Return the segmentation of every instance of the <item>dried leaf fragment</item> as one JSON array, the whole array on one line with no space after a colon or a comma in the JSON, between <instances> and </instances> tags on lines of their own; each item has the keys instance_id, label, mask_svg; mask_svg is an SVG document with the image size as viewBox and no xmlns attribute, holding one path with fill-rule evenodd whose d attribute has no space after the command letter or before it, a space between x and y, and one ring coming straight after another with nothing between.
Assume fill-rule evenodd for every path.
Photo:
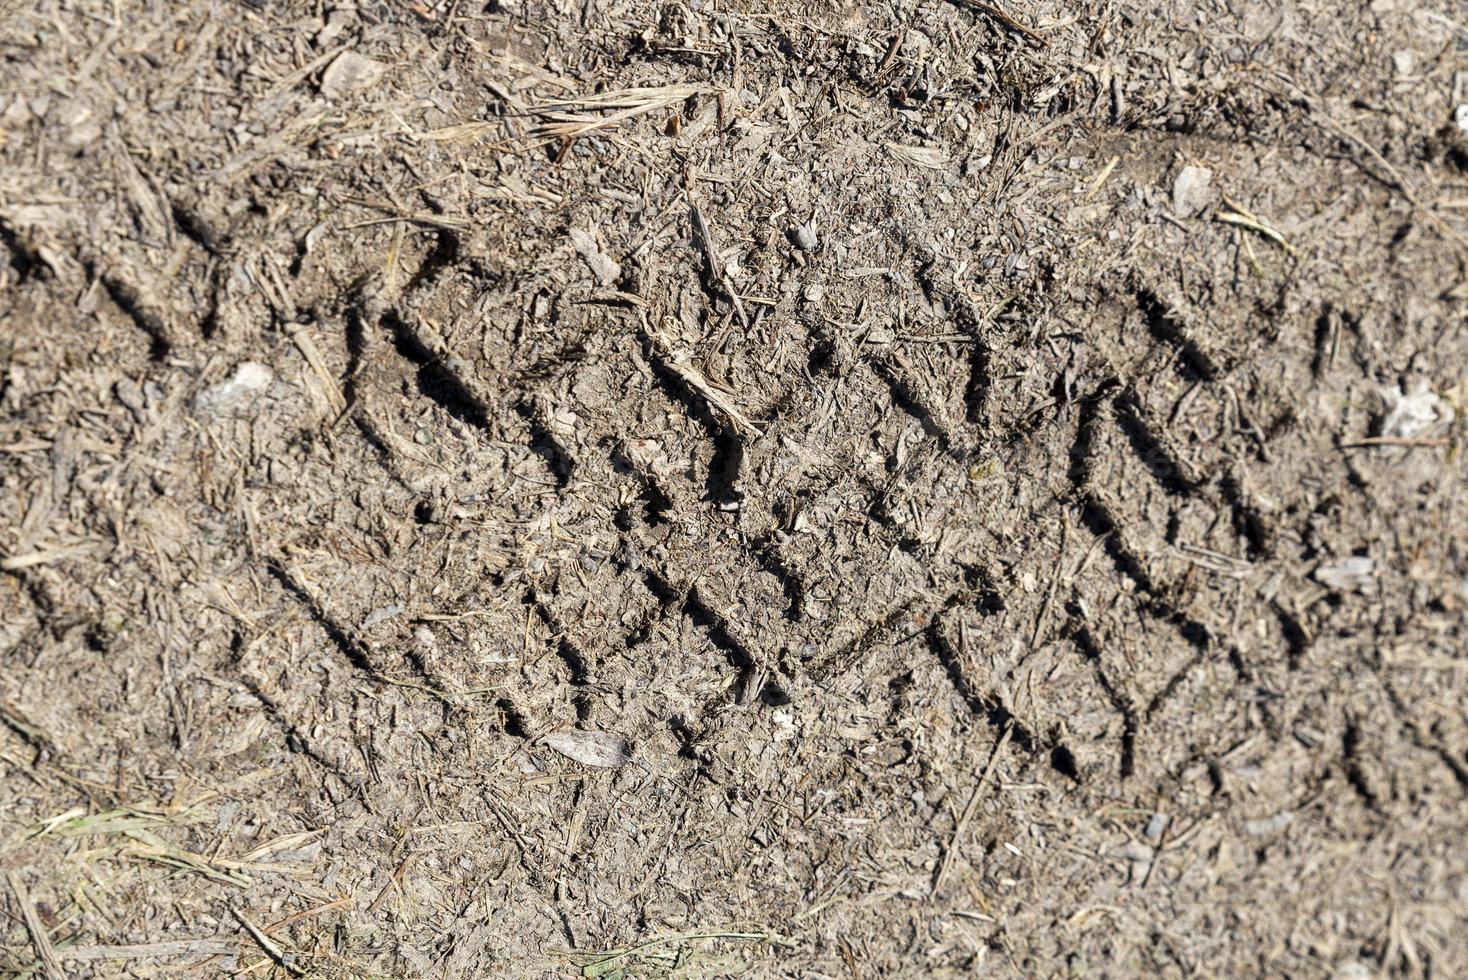
<instances>
[{"instance_id":1,"label":"dried leaf fragment","mask_svg":"<svg viewBox=\"0 0 1468 980\"><path fill-rule=\"evenodd\" d=\"M344 51L324 70L320 83L321 94L330 99L369 88L378 81L387 70L387 65L351 51Z\"/></svg>"},{"instance_id":2,"label":"dried leaf fragment","mask_svg":"<svg viewBox=\"0 0 1468 980\"><path fill-rule=\"evenodd\" d=\"M596 731L567 731L545 736L544 743L556 752L584 765L601 768L618 768L631 762L631 751L625 739L612 733Z\"/></svg>"}]
</instances>

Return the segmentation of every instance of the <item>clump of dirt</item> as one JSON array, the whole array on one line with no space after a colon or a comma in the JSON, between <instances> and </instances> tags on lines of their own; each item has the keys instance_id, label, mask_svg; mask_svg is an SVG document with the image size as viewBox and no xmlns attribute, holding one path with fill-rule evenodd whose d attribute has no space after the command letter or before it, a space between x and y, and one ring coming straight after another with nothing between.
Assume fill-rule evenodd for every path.
<instances>
[{"instance_id":1,"label":"clump of dirt","mask_svg":"<svg viewBox=\"0 0 1468 980\"><path fill-rule=\"evenodd\" d=\"M1463 663L1468 574L1462 437L1468 339L1468 192L1453 127L1468 99L1468 21L1448 2L1135 3L628 3L99 4L10 8L0 35L0 731L5 971L27 976L220 975L366 976L1461 975L1468 749Z\"/></svg>"}]
</instances>

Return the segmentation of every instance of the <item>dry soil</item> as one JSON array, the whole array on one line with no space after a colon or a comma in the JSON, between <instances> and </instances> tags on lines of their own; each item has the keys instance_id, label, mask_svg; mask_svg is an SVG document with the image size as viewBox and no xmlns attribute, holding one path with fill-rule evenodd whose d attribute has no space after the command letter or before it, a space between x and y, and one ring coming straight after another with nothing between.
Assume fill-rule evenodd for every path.
<instances>
[{"instance_id":1,"label":"dry soil","mask_svg":"<svg viewBox=\"0 0 1468 980\"><path fill-rule=\"evenodd\" d=\"M19 977L503 977L1468 976L1468 515L1464 455L1468 317L1468 11L1459 0L826 0L195 2L0 0L0 974Z\"/></svg>"}]
</instances>

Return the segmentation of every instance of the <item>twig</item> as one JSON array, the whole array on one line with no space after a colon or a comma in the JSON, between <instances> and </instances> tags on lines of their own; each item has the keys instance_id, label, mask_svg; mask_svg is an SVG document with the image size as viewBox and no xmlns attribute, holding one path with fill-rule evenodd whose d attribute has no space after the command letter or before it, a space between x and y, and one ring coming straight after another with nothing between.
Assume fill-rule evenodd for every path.
<instances>
[{"instance_id":1,"label":"twig","mask_svg":"<svg viewBox=\"0 0 1468 980\"><path fill-rule=\"evenodd\" d=\"M714 249L712 234L700 209L690 201L690 219L694 234L698 241L704 256L709 278L730 298L740 325L747 330L749 325L741 299L726 275Z\"/></svg>"},{"instance_id":2,"label":"twig","mask_svg":"<svg viewBox=\"0 0 1468 980\"><path fill-rule=\"evenodd\" d=\"M690 364L687 355L674 352L670 339L661 333L650 328L644 316L643 323L644 333L663 365L687 385L701 395L708 404L729 418L735 427L756 438L763 434L762 430L736 407L732 401L719 392L699 371Z\"/></svg>"},{"instance_id":3,"label":"twig","mask_svg":"<svg viewBox=\"0 0 1468 980\"><path fill-rule=\"evenodd\" d=\"M1012 736L1013 726L1012 721L1005 728L993 750L984 771L974 789L956 826L930 891L930 896L936 895L940 890L955 857L960 840L977 807L978 802L997 765L1000 755Z\"/></svg>"},{"instance_id":4,"label":"twig","mask_svg":"<svg viewBox=\"0 0 1468 980\"><path fill-rule=\"evenodd\" d=\"M898 334L893 336L892 343L936 343L972 344L981 343L980 339L967 335L959 334L924 335L906 334ZM864 343L880 346L884 342L866 337Z\"/></svg>"},{"instance_id":5,"label":"twig","mask_svg":"<svg viewBox=\"0 0 1468 980\"><path fill-rule=\"evenodd\" d=\"M541 116L547 120L533 130L536 136L565 140L572 140L589 132L617 125L621 122L656 110L708 90L704 85L672 85L667 87L632 89L577 99L553 101L529 108L528 113ZM607 115L592 117L558 113L550 110L573 106L600 110L615 109Z\"/></svg>"},{"instance_id":6,"label":"twig","mask_svg":"<svg viewBox=\"0 0 1468 980\"><path fill-rule=\"evenodd\" d=\"M102 542L86 542L83 543L40 550L20 555L8 556L0 560L0 571L13 572L36 566L87 555L95 551Z\"/></svg>"},{"instance_id":7,"label":"twig","mask_svg":"<svg viewBox=\"0 0 1468 980\"><path fill-rule=\"evenodd\" d=\"M1004 27L1031 39L1042 47L1048 47L1048 41L1036 31L1017 20L1012 16L995 5L983 0L950 0L958 5L982 13L996 21Z\"/></svg>"},{"instance_id":8,"label":"twig","mask_svg":"<svg viewBox=\"0 0 1468 980\"><path fill-rule=\"evenodd\" d=\"M64 975L46 929L30 900L28 893L23 883L15 872L11 871L7 873L7 881L19 905L27 929L41 961L47 980L63 980Z\"/></svg>"},{"instance_id":9,"label":"twig","mask_svg":"<svg viewBox=\"0 0 1468 980\"><path fill-rule=\"evenodd\" d=\"M297 323L285 323L285 330L317 377L325 393L325 398L330 409L339 415L346 410L346 399L327 366L322 356L305 328Z\"/></svg>"},{"instance_id":10,"label":"twig","mask_svg":"<svg viewBox=\"0 0 1468 980\"><path fill-rule=\"evenodd\" d=\"M285 331L290 337L321 383L328 408L340 415L346 408L345 399L314 343L303 326L296 322L298 312L275 257L267 253L265 257L264 268L275 287L280 304L277 312L281 319Z\"/></svg>"},{"instance_id":11,"label":"twig","mask_svg":"<svg viewBox=\"0 0 1468 980\"><path fill-rule=\"evenodd\" d=\"M1405 436L1378 436L1364 438L1340 444L1340 448L1347 449L1386 446L1427 447L1444 447L1450 445L1450 440L1446 438L1413 437Z\"/></svg>"},{"instance_id":12,"label":"twig","mask_svg":"<svg viewBox=\"0 0 1468 980\"><path fill-rule=\"evenodd\" d=\"M1418 200L1401 175L1377 149L1357 136L1329 117L1322 114L1318 118L1338 135L1362 149L1376 161L1386 172L1397 189L1412 206L1426 217L1447 237L1456 243L1461 248L1468 249L1468 241L1433 211Z\"/></svg>"},{"instance_id":13,"label":"twig","mask_svg":"<svg viewBox=\"0 0 1468 980\"><path fill-rule=\"evenodd\" d=\"M402 889L402 879L418 855L411 853L404 857L395 871L390 875L388 880L368 907L369 912L374 913L378 911L394 889Z\"/></svg>"},{"instance_id":14,"label":"twig","mask_svg":"<svg viewBox=\"0 0 1468 980\"><path fill-rule=\"evenodd\" d=\"M261 929L252 923L242 912L236 911L236 917L243 927L263 950L284 969L295 976L303 976L305 972L294 960L294 956L289 955L278 945Z\"/></svg>"},{"instance_id":15,"label":"twig","mask_svg":"<svg viewBox=\"0 0 1468 980\"><path fill-rule=\"evenodd\" d=\"M1468 250L1468 240L1436 213L1417 198L1402 175L1381 152L1319 108L1319 100L1308 93L1292 79L1280 73L1275 74L1293 88L1297 99L1303 102L1309 117L1324 128L1367 154L1385 172L1388 183L1395 187L1412 207L1428 219L1446 237L1462 249Z\"/></svg>"},{"instance_id":16,"label":"twig","mask_svg":"<svg viewBox=\"0 0 1468 980\"><path fill-rule=\"evenodd\" d=\"M1106 181L1118 165L1121 158L1117 155L1113 155L1095 179L1090 189L1084 198L1082 203L1089 203L1101 189Z\"/></svg>"},{"instance_id":17,"label":"twig","mask_svg":"<svg viewBox=\"0 0 1468 980\"><path fill-rule=\"evenodd\" d=\"M239 948L236 941L202 939L170 941L149 944L75 946L63 948L60 953L62 960L84 962L115 960L152 959L172 958L186 956L215 956L228 954Z\"/></svg>"},{"instance_id":18,"label":"twig","mask_svg":"<svg viewBox=\"0 0 1468 980\"><path fill-rule=\"evenodd\" d=\"M340 230L352 230L402 222L456 232L466 231L471 227L471 223L463 219L426 213L410 213L404 212L381 218L363 220L340 226Z\"/></svg>"},{"instance_id":19,"label":"twig","mask_svg":"<svg viewBox=\"0 0 1468 980\"><path fill-rule=\"evenodd\" d=\"M709 86L694 84L676 84L667 86L633 88L587 96L550 100L531 107L527 111L531 113L542 113L555 108L578 108L607 109L640 107L651 102L670 101L709 91Z\"/></svg>"}]
</instances>

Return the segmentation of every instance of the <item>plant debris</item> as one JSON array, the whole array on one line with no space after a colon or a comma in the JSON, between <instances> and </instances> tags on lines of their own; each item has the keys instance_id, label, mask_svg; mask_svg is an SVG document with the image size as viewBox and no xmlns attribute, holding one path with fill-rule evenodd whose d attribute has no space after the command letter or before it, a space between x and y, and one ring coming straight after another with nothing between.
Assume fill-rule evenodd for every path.
<instances>
[{"instance_id":1,"label":"plant debris","mask_svg":"<svg viewBox=\"0 0 1468 980\"><path fill-rule=\"evenodd\" d=\"M600 768L618 768L632 761L631 751L625 739L612 733L595 731L568 731L544 736L545 744L564 756L584 765Z\"/></svg>"}]
</instances>

